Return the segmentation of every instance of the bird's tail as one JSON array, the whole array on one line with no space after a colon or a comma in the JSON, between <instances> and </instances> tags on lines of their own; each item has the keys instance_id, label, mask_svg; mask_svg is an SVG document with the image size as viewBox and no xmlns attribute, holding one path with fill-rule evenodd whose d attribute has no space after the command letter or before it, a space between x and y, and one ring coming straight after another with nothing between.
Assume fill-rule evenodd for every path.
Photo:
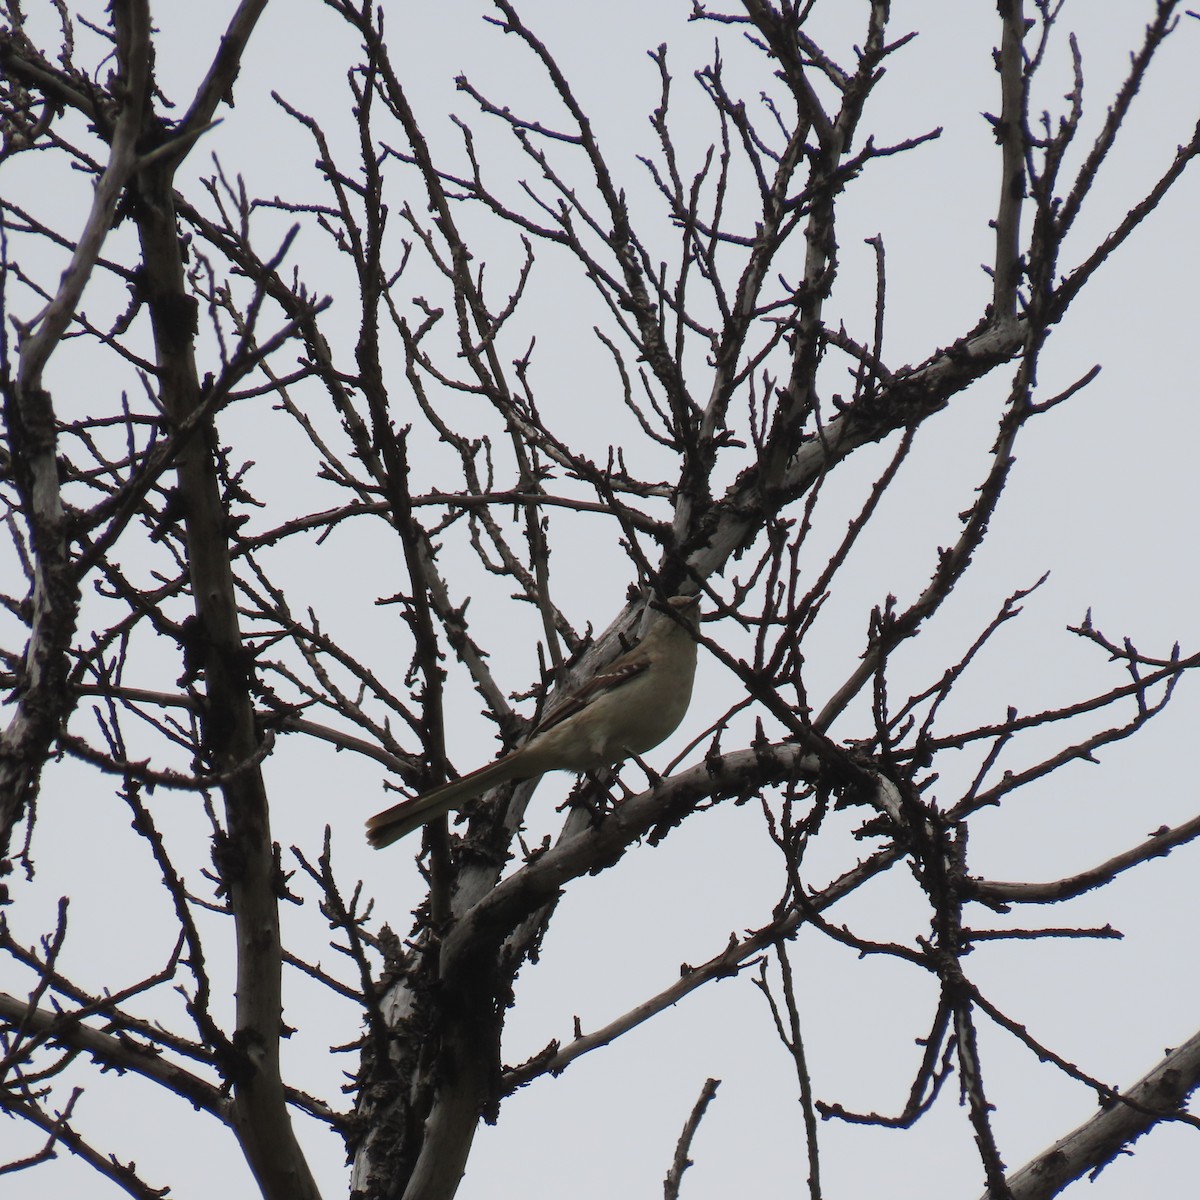
<instances>
[{"instance_id":1,"label":"bird's tail","mask_svg":"<svg viewBox=\"0 0 1200 1200\"><path fill-rule=\"evenodd\" d=\"M369 818L366 824L368 841L376 850L386 847L429 822L461 806L468 800L480 795L489 788L511 780L523 778L521 756L518 752L499 759L461 778L442 785L418 797L403 801Z\"/></svg>"}]
</instances>

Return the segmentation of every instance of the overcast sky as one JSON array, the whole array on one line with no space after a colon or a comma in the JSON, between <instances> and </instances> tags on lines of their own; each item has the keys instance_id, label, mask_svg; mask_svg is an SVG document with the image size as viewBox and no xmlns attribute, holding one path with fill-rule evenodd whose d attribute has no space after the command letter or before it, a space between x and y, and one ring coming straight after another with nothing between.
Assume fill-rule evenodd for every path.
<instances>
[{"instance_id":1,"label":"overcast sky","mask_svg":"<svg viewBox=\"0 0 1200 1200\"><path fill-rule=\"evenodd\" d=\"M1090 609L1103 631L1155 654L1200 646L1195 559L1196 458L1197 179L1193 173L1105 269L1053 334L1040 377L1049 396L1100 363L1098 381L1023 434L1016 469L984 550L918 655L960 652L1010 591L1053 573L982 661L962 701L964 718L1000 719L1010 702L1028 712L1119 680L1066 630ZM764 1001L747 976L710 985L623 1039L505 1101L498 1127L479 1133L460 1195L465 1200L518 1196L592 1198L658 1195L679 1131L707 1076L723 1080L692 1147L687 1200L805 1194L803 1135L793 1070L776 1041ZM999 155L982 112L999 106L991 55L1000 30L993 2L896 2L892 33L922 32L891 61L863 124L882 144L943 127L941 139L883 164L847 193L838 219L843 271L825 321L861 329L874 301L874 257L863 238L885 237L890 291L884 357L893 367L923 359L973 326L986 302ZM611 1020L770 915L781 872L755 811L724 804L572 890L558 911L539 964L522 974L503 1042L507 1063ZM1118 925L1125 940L986 943L966 963L983 991L1038 1038L1104 1081L1128 1085L1195 1029L1197 848L1187 847L1096 894L1039 915L1047 924ZM973 825L972 870L992 878L1041 880L1074 873L1197 811L1190 752L1200 700L1185 679L1174 706L1135 740L1058 774ZM10 920L24 942L49 929L58 895L74 895L68 965L89 985L118 984L164 962L175 934L125 810L67 762L50 770L40 810L37 880L15 883ZM539 0L518 6L573 80L614 169L637 205L652 201L638 154L650 153L659 74L645 51L668 42L693 162L712 131L692 71L707 63L717 26L688 23L684 0L580 6ZM863 544L831 610L814 677L835 680L862 647L869 609L891 592L907 603L923 586L982 477L1010 374L1002 370L929 423L898 483L890 517ZM900 1111L936 997L932 979L804 932L792 946L815 1091L854 1110ZM187 181L210 170L213 153L255 193L319 197L311 145L269 100L272 89L348 138L342 94L355 45L315 2L268 7L236 86L236 104L193 156ZM483 22L481 3L386 5L392 48L437 154L462 165L447 113L475 116L452 80L459 73L517 113L556 124L551 94L518 44ZM344 878L360 876L399 933L423 891L407 850L372 855L361 841L361 820L387 803L380 767L284 740L266 766L277 838L315 856L328 821ZM182 1198L250 1195L251 1181L223 1129L136 1079L103 1077L83 1100L94 1139ZM983 1174L952 1082L933 1113L906 1133L823 1123L820 1132L826 1197L977 1197ZM1172 40L1138 100L1126 138L1077 234L1078 255L1113 225L1193 131L1200 22L1189 19ZM537 277L525 319L537 334L540 394L561 396L560 422L594 422L603 441L611 376L591 334L590 299L566 273ZM1095 1098L988 1027L980 1040L1001 1151L1012 1169L1095 1112ZM334 1100L355 1058L325 1051L358 1035L353 1012L289 975L285 1017L303 1031L284 1052L291 1083ZM386 656L387 626L372 601L399 588L388 566L333 537L305 586L372 653ZM1104 6L1075 1L1061 19L1079 34L1089 129L1095 129L1153 6L1143 0ZM579 625L607 626L630 578L613 529L601 524L555 548L561 601ZM1103 1200L1194 1194L1196 1130L1163 1126L1078 1194ZM204 71L232 3L157 7L159 81L181 108ZM909 941L926 931L924 898L905 872L896 870L836 910L862 937ZM335 298L330 327L353 336L353 282L317 236L297 242L303 277ZM116 1194L88 1169L65 1161L5 1180L13 1197ZM280 501L315 486L285 444L255 450L257 486ZM866 5L825 2L815 27L836 59L850 62ZM463 686L452 752L461 769L492 754L492 734ZM347 1177L338 1141L297 1117L325 1195L343 1194ZM64 347L49 381L66 416L104 389ZM37 164L18 162L8 194L61 208L64 231L83 224L78 194L38 191ZM516 622L495 659L514 689L534 678L536 629ZM814 885L849 868L865 851L849 818L809 865ZM724 707L725 679L709 661L676 748ZM163 819L197 873L204 862L204 817L183 802ZM285 934L335 968L310 894L303 909L284 908ZM856 505L853 480L822 500L825 537L836 537ZM565 781L540 790L529 815L533 837L551 829ZM1061 35L1038 102L1058 107L1069 80ZM30 1152L38 1143L13 1122L0 1120L0 1159ZM762 86L730 43L730 72L753 111ZM257 415L240 409L222 423L223 439L253 441ZM502 172L512 141L479 120L480 142ZM481 253L502 272L517 262L515 246L498 242ZM867 487L886 447L865 449L857 487ZM399 681L406 662L379 663Z\"/></svg>"}]
</instances>

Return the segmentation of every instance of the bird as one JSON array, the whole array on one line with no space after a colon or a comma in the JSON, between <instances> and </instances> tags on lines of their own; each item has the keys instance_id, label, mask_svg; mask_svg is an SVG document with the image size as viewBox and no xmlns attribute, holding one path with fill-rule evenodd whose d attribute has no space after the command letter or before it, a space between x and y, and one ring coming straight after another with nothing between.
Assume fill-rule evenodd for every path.
<instances>
[{"instance_id":1,"label":"bird","mask_svg":"<svg viewBox=\"0 0 1200 1200\"><path fill-rule=\"evenodd\" d=\"M582 772L615 764L653 749L677 728L689 707L696 664L699 596L671 596L664 611L653 612L642 640L551 711L522 746L470 773L376 814L366 822L368 843L380 850L501 783L529 780L553 770Z\"/></svg>"}]
</instances>

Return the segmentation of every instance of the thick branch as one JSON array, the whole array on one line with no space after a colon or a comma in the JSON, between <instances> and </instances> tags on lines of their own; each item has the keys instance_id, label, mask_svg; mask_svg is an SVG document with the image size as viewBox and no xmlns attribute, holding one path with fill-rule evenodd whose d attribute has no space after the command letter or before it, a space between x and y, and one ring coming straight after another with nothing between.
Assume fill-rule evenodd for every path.
<instances>
[{"instance_id":1,"label":"thick branch","mask_svg":"<svg viewBox=\"0 0 1200 1200\"><path fill-rule=\"evenodd\" d=\"M201 1109L228 1123L232 1114L230 1101L220 1088L166 1058L158 1047L137 1042L128 1036L116 1037L93 1028L74 1019L70 1013L30 1007L26 1001L6 993L0 993L0 1019L25 1032L33 1032L52 1042L83 1053L107 1068L132 1071L170 1090L197 1109Z\"/></svg>"},{"instance_id":2,"label":"thick branch","mask_svg":"<svg viewBox=\"0 0 1200 1200\"><path fill-rule=\"evenodd\" d=\"M1154 1068L1123 1093L1137 1107L1117 1101L1110 1104L1009 1177L1007 1183L1012 1200L1050 1200L1070 1183L1104 1167L1163 1119L1182 1112L1185 1101L1200 1084L1200 1031L1165 1056ZM998 1200L990 1188L981 1200Z\"/></svg>"}]
</instances>

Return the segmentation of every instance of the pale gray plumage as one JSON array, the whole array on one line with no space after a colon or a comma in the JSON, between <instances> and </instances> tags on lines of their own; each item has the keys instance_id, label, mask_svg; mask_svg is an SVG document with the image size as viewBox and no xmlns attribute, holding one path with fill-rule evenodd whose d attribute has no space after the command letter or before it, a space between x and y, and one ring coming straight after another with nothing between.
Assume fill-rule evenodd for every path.
<instances>
[{"instance_id":1,"label":"pale gray plumage","mask_svg":"<svg viewBox=\"0 0 1200 1200\"><path fill-rule=\"evenodd\" d=\"M552 711L524 745L465 776L376 814L367 821L367 840L380 849L501 783L532 779L554 769L581 772L618 763L633 755L645 753L669 736L681 722L690 702L697 656L694 633L698 620L698 597L675 596L668 601L669 612L655 612L641 641Z\"/></svg>"}]
</instances>

